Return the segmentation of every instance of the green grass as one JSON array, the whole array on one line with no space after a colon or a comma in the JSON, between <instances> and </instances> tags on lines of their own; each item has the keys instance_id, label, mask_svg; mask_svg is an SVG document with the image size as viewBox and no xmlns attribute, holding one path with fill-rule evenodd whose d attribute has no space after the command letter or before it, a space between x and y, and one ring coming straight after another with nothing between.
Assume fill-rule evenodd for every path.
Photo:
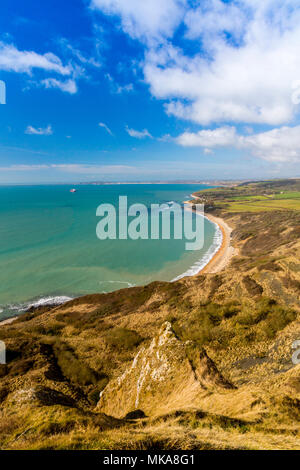
<instances>
[{"instance_id":1,"label":"green grass","mask_svg":"<svg viewBox=\"0 0 300 470\"><path fill-rule=\"evenodd\" d=\"M300 210L300 199L270 199L262 201L260 200L253 200L253 202L250 202L248 197L246 202L229 202L227 208L226 206L227 211L232 212L260 212L264 211L285 210Z\"/></svg>"},{"instance_id":2,"label":"green grass","mask_svg":"<svg viewBox=\"0 0 300 470\"><path fill-rule=\"evenodd\" d=\"M300 199L300 192L294 191L296 192L284 192L281 194L276 194L275 197L277 199Z\"/></svg>"},{"instance_id":3,"label":"green grass","mask_svg":"<svg viewBox=\"0 0 300 470\"><path fill-rule=\"evenodd\" d=\"M203 197L205 198L205 203L215 205L220 208L230 212L258 212L280 210L300 210L300 182L296 181L278 181L276 182L264 182L239 186L232 188L218 188L208 189L197 193L200 199Z\"/></svg>"}]
</instances>

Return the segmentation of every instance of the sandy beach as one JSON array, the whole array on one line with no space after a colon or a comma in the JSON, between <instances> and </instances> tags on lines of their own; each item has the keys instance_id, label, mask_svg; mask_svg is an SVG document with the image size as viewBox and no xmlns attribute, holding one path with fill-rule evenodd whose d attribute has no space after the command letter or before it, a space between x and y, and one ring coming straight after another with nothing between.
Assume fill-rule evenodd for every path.
<instances>
[{"instance_id":1,"label":"sandy beach","mask_svg":"<svg viewBox=\"0 0 300 470\"><path fill-rule=\"evenodd\" d=\"M210 261L200 272L201 274L206 273L217 273L225 269L228 264L235 253L235 248L231 244L231 238L232 228L222 219L218 217L213 216L209 214L206 214L206 217L213 222L217 224L222 232L223 237L221 246L214 256Z\"/></svg>"},{"instance_id":2,"label":"sandy beach","mask_svg":"<svg viewBox=\"0 0 300 470\"><path fill-rule=\"evenodd\" d=\"M229 263L231 259L235 254L236 250L231 244L231 234L233 229L225 222L222 218L216 217L210 214L205 214L205 217L214 223L218 225L222 233L222 243L220 247L213 257L208 263L198 274L211 273L217 273L221 271L226 268ZM184 204L192 205L191 201L184 201ZM196 199L196 196L192 195L192 197Z\"/></svg>"}]
</instances>

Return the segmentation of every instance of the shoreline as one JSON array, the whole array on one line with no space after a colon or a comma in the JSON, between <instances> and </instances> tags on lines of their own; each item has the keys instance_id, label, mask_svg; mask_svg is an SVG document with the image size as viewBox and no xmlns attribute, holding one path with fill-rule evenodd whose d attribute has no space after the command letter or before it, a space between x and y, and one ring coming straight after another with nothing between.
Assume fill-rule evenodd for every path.
<instances>
[{"instance_id":1,"label":"shoreline","mask_svg":"<svg viewBox=\"0 0 300 470\"><path fill-rule=\"evenodd\" d=\"M21 305L19 311L19 315L15 315L4 319L5 320L0 320L0 327L13 323L21 314L27 313L31 313L39 309L48 307L50 308L54 308L65 303L73 299L73 297L65 296L46 296L34 301L28 303L24 309Z\"/></svg>"},{"instance_id":2,"label":"shoreline","mask_svg":"<svg viewBox=\"0 0 300 470\"><path fill-rule=\"evenodd\" d=\"M231 235L233 230L222 218L214 216L210 214L204 214L205 217L217 226L220 230L222 234L222 241L219 247L212 257L208 262L195 276L202 274L210 274L217 273L225 269L235 254L236 250L231 244ZM184 201L184 204L193 206L191 205L193 204L189 201ZM193 193L191 196L196 199L198 198Z\"/></svg>"},{"instance_id":3,"label":"shoreline","mask_svg":"<svg viewBox=\"0 0 300 470\"><path fill-rule=\"evenodd\" d=\"M211 259L198 274L213 273L217 273L225 269L231 260L235 253L235 248L231 244L231 238L232 228L221 218L206 214L205 216L212 222L218 226L222 233L222 242L219 248Z\"/></svg>"}]
</instances>

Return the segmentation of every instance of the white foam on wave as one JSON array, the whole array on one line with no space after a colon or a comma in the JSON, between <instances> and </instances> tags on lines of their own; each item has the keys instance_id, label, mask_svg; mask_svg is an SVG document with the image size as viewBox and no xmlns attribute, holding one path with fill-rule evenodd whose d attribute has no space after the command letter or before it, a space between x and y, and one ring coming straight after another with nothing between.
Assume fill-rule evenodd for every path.
<instances>
[{"instance_id":1,"label":"white foam on wave","mask_svg":"<svg viewBox=\"0 0 300 470\"><path fill-rule=\"evenodd\" d=\"M72 300L72 298L67 296L47 296L49 297L45 297L35 300L37 301L33 301L21 304L11 304L7 306L8 309L14 311L21 311L19 312L25 311L30 308L33 307L37 307L51 305L60 305L68 301Z\"/></svg>"},{"instance_id":2,"label":"white foam on wave","mask_svg":"<svg viewBox=\"0 0 300 470\"><path fill-rule=\"evenodd\" d=\"M115 283L120 284L124 284L128 286L129 287L134 287L137 285L126 281L120 281L108 280L106 281L99 281L99 284L104 284L108 283L113 284Z\"/></svg>"},{"instance_id":3,"label":"white foam on wave","mask_svg":"<svg viewBox=\"0 0 300 470\"><path fill-rule=\"evenodd\" d=\"M60 305L64 303L73 299L72 297L66 296L57 296L51 297L52 296L48 297L42 298L30 304L29 307L33 306L34 307L52 305Z\"/></svg>"},{"instance_id":4,"label":"white foam on wave","mask_svg":"<svg viewBox=\"0 0 300 470\"><path fill-rule=\"evenodd\" d=\"M197 214L207 219L211 223L215 225L216 229L212 244L209 248L207 252L197 261L185 272L175 278L170 282L174 282L185 277L190 277L195 275L199 273L211 260L220 249L222 245L223 237L222 232L220 228L217 224L201 214Z\"/></svg>"}]
</instances>

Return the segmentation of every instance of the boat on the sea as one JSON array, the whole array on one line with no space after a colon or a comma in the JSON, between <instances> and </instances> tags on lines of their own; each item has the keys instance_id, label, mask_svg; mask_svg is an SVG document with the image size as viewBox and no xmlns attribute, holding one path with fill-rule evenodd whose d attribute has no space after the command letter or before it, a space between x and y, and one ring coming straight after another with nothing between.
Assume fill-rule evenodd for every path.
<instances>
[{"instance_id":1,"label":"boat on the sea","mask_svg":"<svg viewBox=\"0 0 300 470\"><path fill-rule=\"evenodd\" d=\"M71 193L75 193L76 191L76 189L71 189L70 191Z\"/></svg>"}]
</instances>

